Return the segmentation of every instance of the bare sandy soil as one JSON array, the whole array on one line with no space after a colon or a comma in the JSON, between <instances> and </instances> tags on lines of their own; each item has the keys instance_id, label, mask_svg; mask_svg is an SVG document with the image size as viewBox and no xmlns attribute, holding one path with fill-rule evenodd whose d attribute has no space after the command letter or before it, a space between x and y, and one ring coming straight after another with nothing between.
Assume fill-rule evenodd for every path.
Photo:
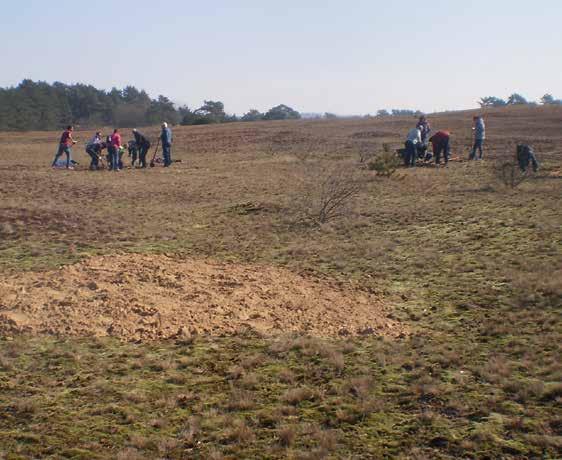
<instances>
[{"instance_id":1,"label":"bare sandy soil","mask_svg":"<svg viewBox=\"0 0 562 460\"><path fill-rule=\"evenodd\" d=\"M399 335L405 331L396 321L389 319L384 305L376 296L332 282L294 274L284 269L247 265L239 265L197 260L180 260L161 255L133 255L97 257L54 271L21 274L4 279L0 284L0 334L28 332L72 336L113 336L128 340L151 340L198 334L228 335L249 331L270 335L286 333L301 333L327 337L353 335Z\"/></svg>"}]
</instances>

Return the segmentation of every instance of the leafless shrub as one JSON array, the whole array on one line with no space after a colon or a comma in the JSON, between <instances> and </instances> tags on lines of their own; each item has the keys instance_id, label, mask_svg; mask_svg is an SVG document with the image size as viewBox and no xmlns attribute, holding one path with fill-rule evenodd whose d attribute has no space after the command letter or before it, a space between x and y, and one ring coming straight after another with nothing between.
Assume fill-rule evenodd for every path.
<instances>
[{"instance_id":1,"label":"leafless shrub","mask_svg":"<svg viewBox=\"0 0 562 460\"><path fill-rule=\"evenodd\" d=\"M359 163L362 165L366 165L372 159L376 152L376 151L372 143L362 143L356 146L357 152L359 159Z\"/></svg>"},{"instance_id":2,"label":"leafless shrub","mask_svg":"<svg viewBox=\"0 0 562 460\"><path fill-rule=\"evenodd\" d=\"M532 173L521 170L517 162L513 160L500 160L494 164L492 170L494 178L501 184L506 187L513 189L517 187L527 180L532 176Z\"/></svg>"},{"instance_id":3,"label":"leafless shrub","mask_svg":"<svg viewBox=\"0 0 562 460\"><path fill-rule=\"evenodd\" d=\"M356 169L347 167L337 167L326 170L310 166L303 171L302 183L299 191L299 195L293 202L297 212L297 218L301 221L307 221L317 224L322 224L348 216L352 210L354 202L361 190L361 184Z\"/></svg>"}]
</instances>

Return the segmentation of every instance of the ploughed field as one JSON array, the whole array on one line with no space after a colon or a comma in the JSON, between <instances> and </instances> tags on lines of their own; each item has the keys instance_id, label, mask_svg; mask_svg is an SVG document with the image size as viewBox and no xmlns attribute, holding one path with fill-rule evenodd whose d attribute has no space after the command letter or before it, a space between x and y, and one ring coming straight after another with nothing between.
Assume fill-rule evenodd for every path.
<instances>
[{"instance_id":1,"label":"ploughed field","mask_svg":"<svg viewBox=\"0 0 562 460\"><path fill-rule=\"evenodd\" d=\"M448 168L400 169L387 179L366 168L372 155L399 148L414 119L402 118L256 123L174 128L173 168L89 172L83 144L94 132L77 130L73 156L80 164L75 171L49 169L60 133L0 133L0 458L556 458L562 456L562 340L562 107L491 110L487 115L488 136L486 160L467 163L472 112L431 116L432 128L452 130L452 161ZM538 173L512 189L498 176L496 165L513 157L516 141L532 144L542 165ZM353 191L331 219L319 224L319 211L326 194ZM145 132L155 138L157 128Z\"/></svg>"}]
</instances>

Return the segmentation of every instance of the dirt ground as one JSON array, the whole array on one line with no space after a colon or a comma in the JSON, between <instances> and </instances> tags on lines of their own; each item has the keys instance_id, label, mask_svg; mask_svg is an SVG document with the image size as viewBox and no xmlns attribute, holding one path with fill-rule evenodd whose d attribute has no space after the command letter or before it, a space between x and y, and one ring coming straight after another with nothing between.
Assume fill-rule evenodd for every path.
<instances>
[{"instance_id":1,"label":"dirt ground","mask_svg":"<svg viewBox=\"0 0 562 460\"><path fill-rule=\"evenodd\" d=\"M405 330L397 322L387 317L389 311L376 296L337 283L297 275L283 269L192 260L178 260L164 256L123 255L90 258L83 262L53 271L11 276L0 281L0 334L28 333L45 333L60 336L108 336L137 341L175 338L202 334L227 335L251 331L269 335L296 333L325 337L361 335L378 335L397 336Z\"/></svg>"}]
</instances>

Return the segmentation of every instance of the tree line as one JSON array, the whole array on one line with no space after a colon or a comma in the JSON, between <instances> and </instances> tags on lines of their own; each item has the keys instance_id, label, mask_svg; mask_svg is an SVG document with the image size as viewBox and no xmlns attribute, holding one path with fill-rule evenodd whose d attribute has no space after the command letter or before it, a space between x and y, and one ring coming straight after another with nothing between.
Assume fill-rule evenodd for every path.
<instances>
[{"instance_id":1,"label":"tree line","mask_svg":"<svg viewBox=\"0 0 562 460\"><path fill-rule=\"evenodd\" d=\"M284 104L279 105L264 113L252 109L240 117L225 112L224 104L219 101L205 101L201 107L194 109L184 106L177 107L167 96L160 95L156 98L151 98L146 92L129 85L122 89L114 88L108 91L98 89L93 86L79 83L70 85L59 82L50 83L26 79L14 87L0 88L0 130L54 130L70 124L86 127L111 126L145 126L157 124L164 120L172 124L192 125L246 121L294 119L301 117L299 112Z\"/></svg>"},{"instance_id":2,"label":"tree line","mask_svg":"<svg viewBox=\"0 0 562 460\"><path fill-rule=\"evenodd\" d=\"M482 108L491 107L500 107L512 105L538 105L538 103L534 101L528 101L525 97L518 93L514 93L506 99L493 96L484 97L480 99L479 104ZM562 105L562 99L557 99L551 94L547 92L540 100L541 105Z\"/></svg>"}]
</instances>

